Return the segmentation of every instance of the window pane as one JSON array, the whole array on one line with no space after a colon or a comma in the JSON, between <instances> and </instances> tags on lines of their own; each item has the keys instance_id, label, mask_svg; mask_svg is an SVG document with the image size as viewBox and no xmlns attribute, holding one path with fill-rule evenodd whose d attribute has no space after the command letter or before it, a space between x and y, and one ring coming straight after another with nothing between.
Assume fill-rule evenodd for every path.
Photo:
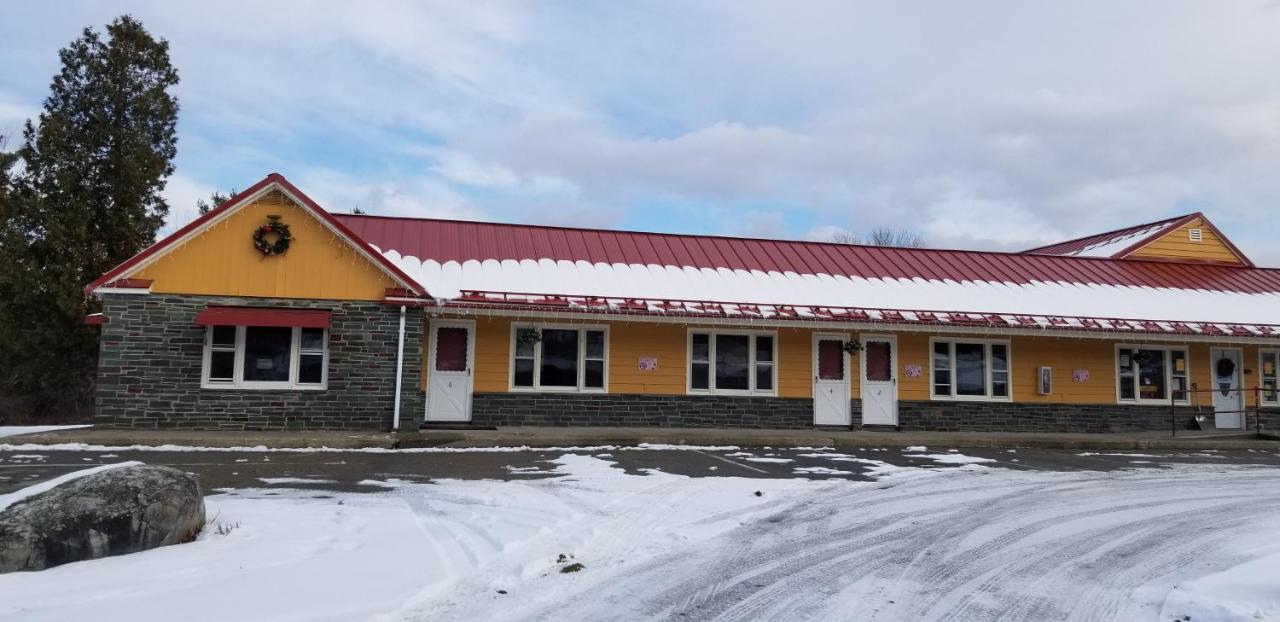
<instances>
[{"instance_id":1,"label":"window pane","mask_svg":"<svg viewBox=\"0 0 1280 622\"><path fill-rule=\"evenodd\" d=\"M589 360L584 363L584 387L589 388L603 388L604 384L604 362L600 360Z\"/></svg>"},{"instance_id":2,"label":"window pane","mask_svg":"<svg viewBox=\"0 0 1280 622\"><path fill-rule=\"evenodd\" d=\"M951 369L949 344L945 342L938 342L934 344L933 361L934 395L947 396L952 395L951 388Z\"/></svg>"},{"instance_id":3,"label":"window pane","mask_svg":"<svg viewBox=\"0 0 1280 622\"><path fill-rule=\"evenodd\" d=\"M232 381L234 378L235 351L212 351L210 354L210 380L217 380Z\"/></svg>"},{"instance_id":4,"label":"window pane","mask_svg":"<svg viewBox=\"0 0 1280 622\"><path fill-rule=\"evenodd\" d=\"M691 363L691 374L690 383L692 389L709 389L709 363Z\"/></svg>"},{"instance_id":5,"label":"window pane","mask_svg":"<svg viewBox=\"0 0 1280 622\"><path fill-rule=\"evenodd\" d=\"M535 347L537 343L533 342L535 330L530 328L521 328L516 331L515 357L524 358L534 358Z\"/></svg>"},{"instance_id":6,"label":"window pane","mask_svg":"<svg viewBox=\"0 0 1280 622\"><path fill-rule=\"evenodd\" d=\"M865 359L865 373L867 381L882 381L886 382L892 380L892 344L885 341L867 341L863 355Z\"/></svg>"},{"instance_id":7,"label":"window pane","mask_svg":"<svg viewBox=\"0 0 1280 622\"><path fill-rule=\"evenodd\" d=\"M236 326L213 326L212 343L217 346L221 346L234 347L236 338Z\"/></svg>"},{"instance_id":8,"label":"window pane","mask_svg":"<svg viewBox=\"0 0 1280 622\"><path fill-rule=\"evenodd\" d=\"M694 334L692 337L691 361L709 361L709 334Z\"/></svg>"},{"instance_id":9,"label":"window pane","mask_svg":"<svg viewBox=\"0 0 1280 622\"><path fill-rule=\"evenodd\" d=\"M764 364L757 364L756 375L756 384L755 389L758 391L773 391L773 367L772 363L766 363Z\"/></svg>"},{"instance_id":10,"label":"window pane","mask_svg":"<svg viewBox=\"0 0 1280 622\"><path fill-rule=\"evenodd\" d=\"M716 363L715 367L716 389L721 390L749 390L749 337L744 335L716 335Z\"/></svg>"},{"instance_id":11,"label":"window pane","mask_svg":"<svg viewBox=\"0 0 1280 622\"><path fill-rule=\"evenodd\" d=\"M443 326L436 329L435 366L435 371L458 372L463 372L467 370L467 361L469 332L468 328Z\"/></svg>"},{"instance_id":12,"label":"window pane","mask_svg":"<svg viewBox=\"0 0 1280 622\"><path fill-rule=\"evenodd\" d=\"M956 394L967 396L982 396L987 394L986 387L986 376L985 347L981 344L955 343L955 362Z\"/></svg>"},{"instance_id":13,"label":"window pane","mask_svg":"<svg viewBox=\"0 0 1280 622\"><path fill-rule=\"evenodd\" d=\"M324 348L324 329L320 328L301 328L300 341L300 349L322 351Z\"/></svg>"},{"instance_id":14,"label":"window pane","mask_svg":"<svg viewBox=\"0 0 1280 622\"><path fill-rule=\"evenodd\" d=\"M293 329L288 327L245 327L245 353L243 377L244 381L264 381L287 382L289 378L290 353Z\"/></svg>"},{"instance_id":15,"label":"window pane","mask_svg":"<svg viewBox=\"0 0 1280 622\"><path fill-rule=\"evenodd\" d=\"M823 380L833 380L837 381L845 379L845 355L842 342L835 340L828 340L824 339L818 341L818 379Z\"/></svg>"},{"instance_id":16,"label":"window pane","mask_svg":"<svg viewBox=\"0 0 1280 622\"><path fill-rule=\"evenodd\" d=\"M1187 379L1186 352L1178 350L1169 352L1172 363L1172 367L1171 371L1172 377L1172 399L1179 401L1187 401Z\"/></svg>"},{"instance_id":17,"label":"window pane","mask_svg":"<svg viewBox=\"0 0 1280 622\"><path fill-rule=\"evenodd\" d=\"M514 365L514 386L521 387L533 387L534 383L534 361L530 358L524 358L522 359L516 359Z\"/></svg>"},{"instance_id":18,"label":"window pane","mask_svg":"<svg viewBox=\"0 0 1280 622\"><path fill-rule=\"evenodd\" d=\"M756 348L756 362L771 362L774 360L773 351L773 338L770 336L755 336Z\"/></svg>"},{"instance_id":19,"label":"window pane","mask_svg":"<svg viewBox=\"0 0 1280 622\"><path fill-rule=\"evenodd\" d=\"M323 366L324 356L321 354L304 354L299 356L299 383L314 384L320 384L323 379Z\"/></svg>"},{"instance_id":20,"label":"window pane","mask_svg":"<svg viewBox=\"0 0 1280 622\"><path fill-rule=\"evenodd\" d=\"M1268 379L1263 381L1262 387L1263 389L1263 397L1264 401L1271 402L1277 401L1277 381L1273 379Z\"/></svg>"},{"instance_id":21,"label":"window pane","mask_svg":"<svg viewBox=\"0 0 1280 622\"><path fill-rule=\"evenodd\" d=\"M1008 397L1008 365L1007 346L1000 344L991 344L992 388L991 396L995 397Z\"/></svg>"},{"instance_id":22,"label":"window pane","mask_svg":"<svg viewBox=\"0 0 1280 622\"><path fill-rule=\"evenodd\" d=\"M1165 357L1166 352L1162 350L1137 350L1133 356L1137 365L1139 396L1142 399L1163 400L1168 399Z\"/></svg>"},{"instance_id":23,"label":"window pane","mask_svg":"<svg viewBox=\"0 0 1280 622\"><path fill-rule=\"evenodd\" d=\"M1133 371L1132 350L1128 349L1119 349L1117 356L1117 365L1119 376L1119 395L1121 400L1132 400L1136 398L1136 392Z\"/></svg>"},{"instance_id":24,"label":"window pane","mask_svg":"<svg viewBox=\"0 0 1280 622\"><path fill-rule=\"evenodd\" d=\"M604 335L603 331L588 330L586 333L586 349L585 356L589 359L604 359Z\"/></svg>"},{"instance_id":25,"label":"window pane","mask_svg":"<svg viewBox=\"0 0 1280 622\"><path fill-rule=\"evenodd\" d=\"M543 329L541 342L542 354L539 384L544 387L577 387L578 358L579 354L578 338L579 332L575 330L553 329Z\"/></svg>"}]
</instances>

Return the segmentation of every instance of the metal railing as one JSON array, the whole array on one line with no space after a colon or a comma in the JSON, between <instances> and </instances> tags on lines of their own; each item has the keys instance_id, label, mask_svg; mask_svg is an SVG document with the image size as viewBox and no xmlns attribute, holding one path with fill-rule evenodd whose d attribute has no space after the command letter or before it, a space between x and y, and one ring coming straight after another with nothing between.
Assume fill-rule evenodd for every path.
<instances>
[{"instance_id":1,"label":"metal railing","mask_svg":"<svg viewBox=\"0 0 1280 622\"><path fill-rule=\"evenodd\" d=\"M1178 426L1177 408L1181 405L1195 408L1197 418L1211 414L1239 414L1243 417L1240 430L1248 429L1248 415L1253 414L1255 421L1255 431L1260 435L1262 431L1262 397L1265 390L1261 387L1241 387L1200 389L1197 383L1192 383L1190 389L1176 390L1170 390L1170 409L1171 435L1176 438ZM1240 397L1241 410L1218 410L1212 407L1212 397L1210 397L1207 414L1202 408L1198 396L1202 394L1211 394L1219 392L1226 394L1238 393ZM1251 409L1246 398L1248 394L1253 394L1253 404ZM1181 395L1186 404L1179 404L1179 399ZM1267 391L1274 393L1273 389Z\"/></svg>"}]
</instances>

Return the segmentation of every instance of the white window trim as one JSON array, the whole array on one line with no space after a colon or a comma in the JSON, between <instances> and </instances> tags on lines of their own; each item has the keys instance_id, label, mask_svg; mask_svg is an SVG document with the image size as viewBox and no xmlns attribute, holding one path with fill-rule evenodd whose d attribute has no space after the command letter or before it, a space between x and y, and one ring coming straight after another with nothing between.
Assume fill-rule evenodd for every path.
<instances>
[{"instance_id":1,"label":"white window trim","mask_svg":"<svg viewBox=\"0 0 1280 622\"><path fill-rule=\"evenodd\" d=\"M707 328L691 328L687 330L685 367L686 383L686 395L746 396L776 396L778 392L778 373L780 353L780 343L776 331L752 330L726 330ZM750 388L746 390L734 389L716 389L715 384L715 340L716 335L751 337L748 347L749 353L748 372ZM692 387L692 342L694 334L709 334L708 366L709 370L708 389L696 389ZM758 335L772 338L773 348L773 358L771 362L771 390L756 390L756 354L755 339Z\"/></svg>"},{"instance_id":2,"label":"white window trim","mask_svg":"<svg viewBox=\"0 0 1280 622\"><path fill-rule=\"evenodd\" d=\"M1265 373L1264 354L1273 354L1276 358L1276 365L1273 369L1273 376L1276 380L1279 387L1280 385L1280 350L1274 349L1260 349L1258 356L1258 377L1259 399L1262 406L1276 406L1280 405L1280 388L1276 391L1277 399L1270 400L1266 399L1266 391L1264 386L1264 382L1267 377Z\"/></svg>"},{"instance_id":3,"label":"white window trim","mask_svg":"<svg viewBox=\"0 0 1280 622\"><path fill-rule=\"evenodd\" d=\"M1012 402L1014 390L1013 353L1010 340L988 339L972 339L961 337L931 337L929 341L929 372L928 381L931 400L940 401ZM984 345L984 375L985 395L955 395L956 385L955 343ZM937 395L934 371L934 353L937 342L949 344L948 350L950 359L949 382L952 394ZM1006 396L993 396L993 369L991 351L992 345L1004 345L1006 354Z\"/></svg>"},{"instance_id":4,"label":"white window trim","mask_svg":"<svg viewBox=\"0 0 1280 622\"><path fill-rule=\"evenodd\" d=\"M1117 404L1158 405L1166 406L1170 404L1173 391L1173 368L1171 351L1182 351L1186 367L1181 375L1187 378L1186 393L1184 399L1171 402L1180 405L1190 405L1192 375L1190 349L1189 345L1167 344L1115 344L1113 354L1113 360L1115 391ZM1125 399L1121 397L1120 367L1118 355L1120 349L1141 350L1162 350L1165 354L1166 386L1170 396L1162 399L1141 398L1136 371L1134 381L1134 399Z\"/></svg>"},{"instance_id":5,"label":"white window trim","mask_svg":"<svg viewBox=\"0 0 1280 622\"><path fill-rule=\"evenodd\" d=\"M208 389L321 391L327 389L329 361L329 329L323 329L323 351L322 378L319 384L298 382L301 352L300 343L301 327L293 327L290 346L290 379L286 381L249 381L243 380L246 326L241 325L235 326L236 332L233 378L228 381L210 379L212 344L214 326L205 326L205 336L201 376L201 389Z\"/></svg>"},{"instance_id":6,"label":"white window trim","mask_svg":"<svg viewBox=\"0 0 1280 622\"><path fill-rule=\"evenodd\" d=\"M509 339L509 361L508 388L510 392L541 393L607 393L609 385L610 347L610 332L607 325L511 323ZM558 386L544 387L540 384L542 351L541 341L534 345L534 386L530 387L515 385L516 337L520 329L545 330L577 330L579 334L578 347L577 383L575 387L564 387ZM584 386L586 361L586 331L602 331L604 336L603 353L603 386L599 388Z\"/></svg>"}]
</instances>

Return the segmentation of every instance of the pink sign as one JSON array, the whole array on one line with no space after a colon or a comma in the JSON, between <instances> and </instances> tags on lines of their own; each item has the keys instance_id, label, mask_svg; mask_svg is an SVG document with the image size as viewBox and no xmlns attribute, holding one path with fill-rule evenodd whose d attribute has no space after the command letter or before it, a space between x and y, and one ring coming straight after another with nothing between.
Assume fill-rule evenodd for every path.
<instances>
[{"instance_id":1,"label":"pink sign","mask_svg":"<svg viewBox=\"0 0 1280 622\"><path fill-rule=\"evenodd\" d=\"M639 371L644 372L651 372L656 370L658 366L658 359L655 357L639 357Z\"/></svg>"}]
</instances>

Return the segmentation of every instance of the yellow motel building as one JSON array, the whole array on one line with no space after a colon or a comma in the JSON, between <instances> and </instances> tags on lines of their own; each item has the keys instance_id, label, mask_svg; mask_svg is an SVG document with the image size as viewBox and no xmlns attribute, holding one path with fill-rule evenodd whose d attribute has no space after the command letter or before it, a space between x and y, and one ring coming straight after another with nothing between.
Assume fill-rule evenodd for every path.
<instances>
[{"instance_id":1,"label":"yellow motel building","mask_svg":"<svg viewBox=\"0 0 1280 622\"><path fill-rule=\"evenodd\" d=\"M1202 427L1245 430L1280 412L1276 389L1280 367L1280 270L1257 267L1201 213L1182 216L1016 253L918 249L328 213L279 174L273 174L87 285L103 311L86 319L101 330L95 424L106 427L272 430L355 429L407 430L435 426L708 426L770 428L834 427L997 432L1093 432Z\"/></svg>"}]
</instances>

